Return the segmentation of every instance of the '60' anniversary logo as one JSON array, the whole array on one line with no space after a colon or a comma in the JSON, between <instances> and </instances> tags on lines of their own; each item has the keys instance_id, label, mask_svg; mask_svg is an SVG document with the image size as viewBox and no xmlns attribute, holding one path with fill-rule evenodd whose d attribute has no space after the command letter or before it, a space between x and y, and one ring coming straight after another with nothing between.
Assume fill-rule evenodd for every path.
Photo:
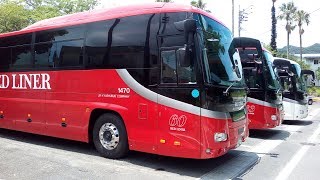
<instances>
[{"instance_id":1,"label":"'60' anniversary logo","mask_svg":"<svg viewBox=\"0 0 320 180\"><path fill-rule=\"evenodd\" d=\"M169 122L170 130L177 131L186 131L184 127L187 121L187 117L184 115L183 115L179 117L179 116L175 114L171 116L169 120Z\"/></svg>"}]
</instances>

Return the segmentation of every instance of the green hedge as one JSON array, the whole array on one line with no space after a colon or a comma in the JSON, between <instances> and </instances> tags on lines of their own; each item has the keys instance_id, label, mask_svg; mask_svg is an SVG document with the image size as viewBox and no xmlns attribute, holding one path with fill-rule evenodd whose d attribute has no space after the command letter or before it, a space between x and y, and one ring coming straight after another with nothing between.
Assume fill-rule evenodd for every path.
<instances>
[{"instance_id":1,"label":"green hedge","mask_svg":"<svg viewBox=\"0 0 320 180\"><path fill-rule=\"evenodd\" d=\"M307 90L308 94L311 95L315 96L320 97L320 87L308 87Z\"/></svg>"}]
</instances>

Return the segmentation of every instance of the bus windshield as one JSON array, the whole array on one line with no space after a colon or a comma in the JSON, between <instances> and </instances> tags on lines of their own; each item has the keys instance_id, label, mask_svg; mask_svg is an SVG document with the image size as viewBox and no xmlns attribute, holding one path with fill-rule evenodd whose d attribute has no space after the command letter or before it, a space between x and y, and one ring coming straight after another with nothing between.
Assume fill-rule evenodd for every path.
<instances>
[{"instance_id":1,"label":"bus windshield","mask_svg":"<svg viewBox=\"0 0 320 180\"><path fill-rule=\"evenodd\" d=\"M293 71L296 81L296 87L298 91L306 91L305 83L303 79L303 77L301 73L301 68L299 64L292 64L292 67Z\"/></svg>"},{"instance_id":2,"label":"bus windshield","mask_svg":"<svg viewBox=\"0 0 320 180\"><path fill-rule=\"evenodd\" d=\"M264 55L266 59L266 63L267 67L266 76L267 83L266 84L269 89L277 90L281 87L276 75L272 64L273 60L273 57L270 52L264 51Z\"/></svg>"},{"instance_id":3,"label":"bus windshield","mask_svg":"<svg viewBox=\"0 0 320 180\"><path fill-rule=\"evenodd\" d=\"M200 23L203 31L201 33L203 45L202 54L204 62L206 73L206 81L209 83L219 83L217 84L228 86L232 84L235 86L243 85L244 84L242 72L242 67L239 54L235 48L232 42L233 38L230 30L216 21L205 16L200 15Z\"/></svg>"}]
</instances>

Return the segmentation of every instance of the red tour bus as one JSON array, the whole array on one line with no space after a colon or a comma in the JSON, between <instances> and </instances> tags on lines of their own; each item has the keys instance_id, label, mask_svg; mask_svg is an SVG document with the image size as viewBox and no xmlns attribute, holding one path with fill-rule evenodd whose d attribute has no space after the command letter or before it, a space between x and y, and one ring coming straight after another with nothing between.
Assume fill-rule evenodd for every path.
<instances>
[{"instance_id":1,"label":"red tour bus","mask_svg":"<svg viewBox=\"0 0 320 180\"><path fill-rule=\"evenodd\" d=\"M283 110L282 93L280 83L273 66L273 58L272 54L262 47L261 42L256 39L244 37L234 38L234 43L240 54L243 70L245 82L249 89L247 107L249 123L249 129L266 129L273 128L280 125L283 120Z\"/></svg>"},{"instance_id":2,"label":"red tour bus","mask_svg":"<svg viewBox=\"0 0 320 180\"><path fill-rule=\"evenodd\" d=\"M245 110L246 96L245 86L242 76L240 59L232 44L232 34L226 27L209 14L195 7L168 3L155 3L146 5L122 7L111 9L79 13L40 21L20 31L0 35L0 101L0 127L4 128L85 142L92 142L103 157L118 158L125 156L128 150L132 150L169 156L200 159L214 158L223 155L229 150L237 147L248 135L247 122Z\"/></svg>"}]
</instances>

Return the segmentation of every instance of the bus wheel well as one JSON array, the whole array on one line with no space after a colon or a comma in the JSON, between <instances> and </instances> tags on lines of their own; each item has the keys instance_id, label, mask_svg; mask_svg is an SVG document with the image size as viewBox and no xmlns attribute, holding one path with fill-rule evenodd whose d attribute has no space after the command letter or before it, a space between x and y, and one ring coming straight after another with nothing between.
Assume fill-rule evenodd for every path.
<instances>
[{"instance_id":1,"label":"bus wheel well","mask_svg":"<svg viewBox=\"0 0 320 180\"><path fill-rule=\"evenodd\" d=\"M122 120L122 118L119 113L115 112L115 111L103 109L94 109L91 113L90 118L88 132L89 143L92 143L93 138L92 136L93 132L93 128L96 121L100 116L107 113L116 115L120 117Z\"/></svg>"}]
</instances>

